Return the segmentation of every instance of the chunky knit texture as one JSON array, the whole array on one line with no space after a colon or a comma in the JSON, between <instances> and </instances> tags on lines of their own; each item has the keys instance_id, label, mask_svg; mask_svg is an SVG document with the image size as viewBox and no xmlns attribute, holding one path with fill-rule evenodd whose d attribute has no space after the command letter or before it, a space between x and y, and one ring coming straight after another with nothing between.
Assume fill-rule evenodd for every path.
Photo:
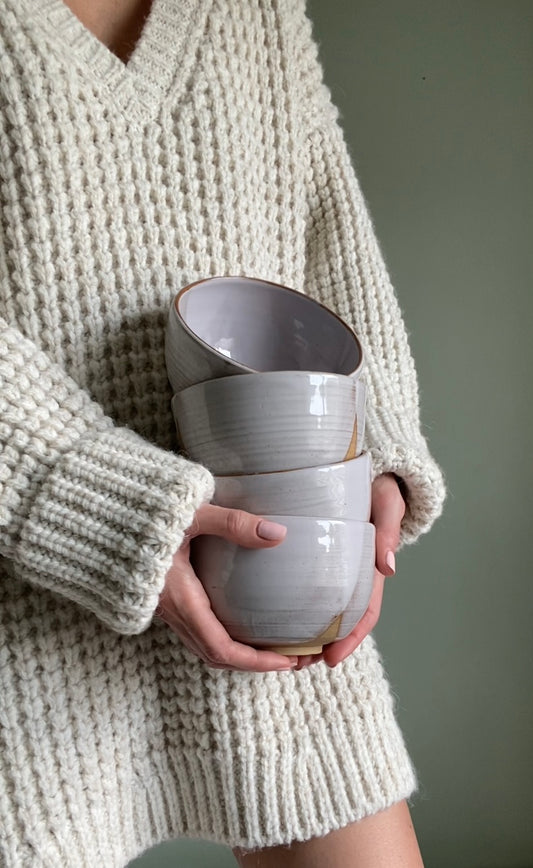
<instances>
[{"instance_id":1,"label":"chunky knit texture","mask_svg":"<svg viewBox=\"0 0 533 868\"><path fill-rule=\"evenodd\" d=\"M166 315L176 290L195 279L216 274L244 274L283 283L321 299L353 325L364 344L368 387L367 440L376 473L392 471L404 480L408 505L401 540L409 542L428 529L443 506L444 483L420 432L416 377L402 321L320 68L302 0L156 0L127 67L88 32L60 0L5 0L0 6L0 696L0 860L9 868L120 865L160 839L188 835L251 848L317 836L410 796L415 777L394 717L391 695L372 638L332 672L322 664L301 672L259 675L209 670L153 615L171 558L198 506L213 495L211 474L176 454L163 349Z\"/></svg>"}]
</instances>

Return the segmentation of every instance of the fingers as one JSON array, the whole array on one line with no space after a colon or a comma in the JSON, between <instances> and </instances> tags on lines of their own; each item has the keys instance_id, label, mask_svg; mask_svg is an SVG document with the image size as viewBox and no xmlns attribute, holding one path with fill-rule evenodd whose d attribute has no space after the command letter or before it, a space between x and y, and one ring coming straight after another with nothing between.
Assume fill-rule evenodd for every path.
<instances>
[{"instance_id":1,"label":"fingers","mask_svg":"<svg viewBox=\"0 0 533 868\"><path fill-rule=\"evenodd\" d=\"M375 479L372 486L372 503L371 520L376 529L376 566L372 593L367 610L352 632L344 639L331 644L324 649L323 656L327 665L335 666L352 653L375 627L379 619L383 597L385 577L395 574L395 554L399 541L401 523L405 513L405 503L394 474L383 474Z\"/></svg>"},{"instance_id":2,"label":"fingers","mask_svg":"<svg viewBox=\"0 0 533 868\"><path fill-rule=\"evenodd\" d=\"M393 575L395 571L395 554L399 541L401 523L405 513L405 503L396 480L392 474L385 474L376 478L372 486L372 509L371 520L376 529L376 567L385 576Z\"/></svg>"},{"instance_id":3,"label":"fingers","mask_svg":"<svg viewBox=\"0 0 533 868\"><path fill-rule=\"evenodd\" d=\"M324 659L324 654L322 653L311 655L302 655L298 656L298 662L295 668L297 671L319 662Z\"/></svg>"},{"instance_id":4,"label":"fingers","mask_svg":"<svg viewBox=\"0 0 533 868\"><path fill-rule=\"evenodd\" d=\"M233 640L215 616L204 588L194 573L188 559L189 545L185 545L175 555L175 577L169 576L160 600L159 614L180 637L186 646L212 667L261 672L294 668L301 669L323 659L328 666L335 666L352 653L375 626L380 616L385 577L395 572L395 553L398 546L401 522L405 513L405 503L394 474L383 474L375 479L372 488L372 508L371 519L376 529L376 567L373 590L367 610L350 635L344 639L326 646L321 654L296 657L283 656L273 652L259 650ZM188 539L203 534L212 534L248 548L274 547L286 537L286 527L241 510L229 509L205 503L196 513L194 522L187 534Z\"/></svg>"},{"instance_id":5,"label":"fingers","mask_svg":"<svg viewBox=\"0 0 533 868\"><path fill-rule=\"evenodd\" d=\"M200 581L196 576L184 551L180 550L174 556L173 565L167 574L164 590L160 596L157 614L179 637L185 646L212 667L257 672L278 671L294 668L298 658L285 656L267 650L262 651L232 640L229 635L212 610L208 597Z\"/></svg>"},{"instance_id":6,"label":"fingers","mask_svg":"<svg viewBox=\"0 0 533 868\"><path fill-rule=\"evenodd\" d=\"M175 553L172 566L167 575L164 590L160 596L157 613L180 638L183 643L209 665L216 668L263 672L293 668L297 663L297 656L290 657L267 650L263 651L233 640L213 612L209 599L189 561L190 541L193 537L205 534L216 535L247 548L274 547L286 537L286 527L241 510L228 509L210 504L205 504L196 511L193 523L186 533L180 549Z\"/></svg>"},{"instance_id":7,"label":"fingers","mask_svg":"<svg viewBox=\"0 0 533 868\"><path fill-rule=\"evenodd\" d=\"M384 474L375 479L372 488L372 507L371 520L376 528L376 567L373 590L367 610L351 634L344 639L326 646L321 654L296 657L283 656L273 652L259 650L233 640L212 611L209 600L188 559L188 544L177 552L175 558L182 559L176 566L177 580L167 582L160 600L159 614L180 637L185 644L212 667L261 672L294 668L301 669L321 660L333 667L352 653L375 626L380 616L385 577L395 572L395 553L398 546L401 522L405 513L405 503L396 480L392 474ZM186 537L208 534L219 536L248 548L274 547L286 537L286 527L244 511L205 504L196 513L194 523Z\"/></svg>"},{"instance_id":8,"label":"fingers","mask_svg":"<svg viewBox=\"0 0 533 868\"><path fill-rule=\"evenodd\" d=\"M259 516L241 510L231 509L210 504L205 504L196 512L196 530L194 535L207 534L219 536L246 548L260 548L273 547L279 544L286 536L287 528L283 525L266 520Z\"/></svg>"},{"instance_id":9,"label":"fingers","mask_svg":"<svg viewBox=\"0 0 533 868\"><path fill-rule=\"evenodd\" d=\"M382 604L385 578L379 571L375 569L373 589L367 610L352 632L344 639L326 646L323 651L324 660L328 666L333 667L350 655L361 643L366 636L373 630L379 619Z\"/></svg>"}]
</instances>

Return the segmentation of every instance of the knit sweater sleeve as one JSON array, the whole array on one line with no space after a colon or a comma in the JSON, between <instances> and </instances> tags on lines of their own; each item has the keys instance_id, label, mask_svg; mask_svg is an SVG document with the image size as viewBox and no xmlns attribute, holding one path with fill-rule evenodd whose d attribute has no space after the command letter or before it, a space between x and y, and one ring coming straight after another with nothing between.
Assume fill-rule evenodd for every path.
<instances>
[{"instance_id":1,"label":"knit sweater sleeve","mask_svg":"<svg viewBox=\"0 0 533 868\"><path fill-rule=\"evenodd\" d=\"M212 496L213 482L208 471L149 443L128 429L115 426L96 402L30 341L0 318L0 555L16 564L15 574L26 581L58 593L88 609L112 629L124 634L141 632L149 624L174 553L193 518L195 508Z\"/></svg>"},{"instance_id":2,"label":"knit sweater sleeve","mask_svg":"<svg viewBox=\"0 0 533 868\"><path fill-rule=\"evenodd\" d=\"M306 272L306 291L339 313L355 330L362 342L365 356L365 377L368 388L365 445L371 453L375 475L392 472L403 481L402 489L406 500L406 511L401 530L401 543L412 542L429 529L442 510L445 492L442 472L430 455L426 440L421 431L417 377L402 316L350 158L336 111L324 82L308 20L299 30L299 38L304 40L300 61L303 72L303 91L307 96L304 124L308 159L308 220Z\"/></svg>"}]
</instances>

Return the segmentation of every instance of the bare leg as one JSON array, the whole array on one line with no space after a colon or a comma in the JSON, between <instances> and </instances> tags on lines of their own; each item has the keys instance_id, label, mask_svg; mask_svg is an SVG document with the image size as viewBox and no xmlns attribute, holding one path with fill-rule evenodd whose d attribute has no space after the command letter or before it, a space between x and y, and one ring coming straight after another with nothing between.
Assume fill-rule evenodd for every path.
<instances>
[{"instance_id":1,"label":"bare leg","mask_svg":"<svg viewBox=\"0 0 533 868\"><path fill-rule=\"evenodd\" d=\"M407 804L403 801L386 810L330 833L326 836L287 846L278 846L255 851L234 850L234 854L241 868L392 868L423 868L423 863Z\"/></svg>"}]
</instances>

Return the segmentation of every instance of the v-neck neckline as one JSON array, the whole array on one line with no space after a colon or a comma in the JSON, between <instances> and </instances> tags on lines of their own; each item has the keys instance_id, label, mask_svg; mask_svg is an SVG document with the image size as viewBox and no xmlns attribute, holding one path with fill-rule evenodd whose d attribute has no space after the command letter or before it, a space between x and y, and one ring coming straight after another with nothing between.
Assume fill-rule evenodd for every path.
<instances>
[{"instance_id":1,"label":"v-neck neckline","mask_svg":"<svg viewBox=\"0 0 533 868\"><path fill-rule=\"evenodd\" d=\"M153 0L141 32L126 63L87 28L63 0L18 0L18 4L25 7L46 31L59 50L68 52L74 63L81 64L107 87L122 105L124 110L133 117L148 119L153 118L175 83L178 87L185 84L194 58L194 49L200 37L211 0Z\"/></svg>"}]
</instances>

